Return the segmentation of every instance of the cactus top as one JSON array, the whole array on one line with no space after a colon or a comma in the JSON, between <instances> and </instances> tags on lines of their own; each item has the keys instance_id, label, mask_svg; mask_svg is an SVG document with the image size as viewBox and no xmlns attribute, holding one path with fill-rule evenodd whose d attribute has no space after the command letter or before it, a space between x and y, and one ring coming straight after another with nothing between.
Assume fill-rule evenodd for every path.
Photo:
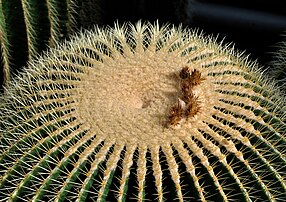
<instances>
[{"instance_id":1,"label":"cactus top","mask_svg":"<svg viewBox=\"0 0 286 202\"><path fill-rule=\"evenodd\" d=\"M192 200L243 200L248 201L261 200L286 200L285 113L285 98L261 73L256 64L249 62L230 48L217 45L214 40L187 29L139 22L135 25L127 24L104 29L97 28L92 31L86 31L53 49L29 64L25 71L12 81L3 96L1 105L0 130L0 200L14 199L31 200L62 200L67 199L81 201L86 199L101 200L140 200L148 199L161 201L165 199Z\"/></svg>"}]
</instances>

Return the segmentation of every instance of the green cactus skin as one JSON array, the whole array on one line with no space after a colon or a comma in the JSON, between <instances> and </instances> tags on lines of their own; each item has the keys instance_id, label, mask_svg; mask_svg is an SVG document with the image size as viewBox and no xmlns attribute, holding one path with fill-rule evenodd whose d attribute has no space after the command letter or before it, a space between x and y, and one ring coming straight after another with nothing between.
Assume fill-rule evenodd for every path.
<instances>
[{"instance_id":1,"label":"green cactus skin","mask_svg":"<svg viewBox=\"0 0 286 202\"><path fill-rule=\"evenodd\" d=\"M206 37L191 30L155 24L139 22L135 25L129 24L83 32L74 37L70 41L56 47L30 63L22 73L10 82L1 99L0 113L0 201L161 201L286 201L286 128L285 97L266 77L262 76L258 67L228 46L217 44L212 38ZM173 126L165 126L170 109L180 94L180 80L178 76L181 69L186 66L201 73L204 80L192 89L199 102L200 108L197 114Z\"/></svg>"}]
</instances>

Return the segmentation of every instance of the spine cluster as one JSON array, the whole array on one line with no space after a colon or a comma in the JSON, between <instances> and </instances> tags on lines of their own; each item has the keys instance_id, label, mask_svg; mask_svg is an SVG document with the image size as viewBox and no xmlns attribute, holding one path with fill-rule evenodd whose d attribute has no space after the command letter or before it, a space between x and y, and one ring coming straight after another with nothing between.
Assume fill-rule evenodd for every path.
<instances>
[{"instance_id":1,"label":"spine cluster","mask_svg":"<svg viewBox=\"0 0 286 202\"><path fill-rule=\"evenodd\" d=\"M199 71L195 69L191 72L190 71L189 67L183 67L180 72L179 74L180 80L181 95L177 100L177 101L172 107L169 113L168 118L168 126L175 126L179 124L183 121L193 117L199 112L200 108L200 104L199 97L193 94L193 88L201 83L201 82L206 79L202 77L200 72Z\"/></svg>"}]
</instances>

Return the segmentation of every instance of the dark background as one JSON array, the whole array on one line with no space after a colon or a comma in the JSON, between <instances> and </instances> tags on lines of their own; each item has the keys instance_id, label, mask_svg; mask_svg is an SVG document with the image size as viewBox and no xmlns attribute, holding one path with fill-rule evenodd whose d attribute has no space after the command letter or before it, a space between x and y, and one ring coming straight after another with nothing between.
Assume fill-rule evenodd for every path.
<instances>
[{"instance_id":1,"label":"dark background","mask_svg":"<svg viewBox=\"0 0 286 202\"><path fill-rule=\"evenodd\" d=\"M277 43L283 40L283 32L286 36L286 6L286 0L194 0L140 0L134 1L122 0L120 1L106 0L103 6L103 23L113 25L114 19L122 22L129 21L135 22L140 19L152 21L159 19L159 23L169 22L175 24L182 24L189 27L198 28L207 34L218 35L218 40L224 39L225 42L234 42L236 48L242 51L246 50L246 54L250 54L250 58L257 60L261 65L268 66L272 58L273 54L277 49Z\"/></svg>"}]
</instances>

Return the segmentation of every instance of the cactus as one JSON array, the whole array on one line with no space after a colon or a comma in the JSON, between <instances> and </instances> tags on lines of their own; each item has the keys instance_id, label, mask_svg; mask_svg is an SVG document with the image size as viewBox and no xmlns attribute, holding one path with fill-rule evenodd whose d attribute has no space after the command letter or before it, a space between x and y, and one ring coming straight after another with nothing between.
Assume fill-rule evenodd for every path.
<instances>
[{"instance_id":1,"label":"cactus","mask_svg":"<svg viewBox=\"0 0 286 202\"><path fill-rule=\"evenodd\" d=\"M75 0L46 0L42 1L26 0L2 0L0 3L0 31L1 35L0 39L2 63L1 72L3 72L3 77L1 74L0 85L6 86L6 84L22 67L26 65L28 61L37 57L39 53L46 50L48 46L52 47L73 33L81 27L85 26L86 27L100 22L101 14L100 0L87 0L83 1ZM94 7L89 7L91 3Z\"/></svg>"},{"instance_id":2,"label":"cactus","mask_svg":"<svg viewBox=\"0 0 286 202\"><path fill-rule=\"evenodd\" d=\"M83 32L50 50L40 57L30 62L23 72L9 83L1 99L0 129L0 201L148 201L286 201L286 130L285 95L275 89L275 85L262 75L256 64L249 61L230 46L219 44L213 39L191 30L169 25L164 26L139 22L134 25L130 23Z\"/></svg>"},{"instance_id":3,"label":"cactus","mask_svg":"<svg viewBox=\"0 0 286 202\"><path fill-rule=\"evenodd\" d=\"M270 66L271 68L269 71L270 75L274 77L277 81L278 79L278 84L280 85L281 89L285 91L286 89L286 37L284 34L284 40L279 43L278 46L279 47L276 52L274 52L273 60L270 62Z\"/></svg>"}]
</instances>

